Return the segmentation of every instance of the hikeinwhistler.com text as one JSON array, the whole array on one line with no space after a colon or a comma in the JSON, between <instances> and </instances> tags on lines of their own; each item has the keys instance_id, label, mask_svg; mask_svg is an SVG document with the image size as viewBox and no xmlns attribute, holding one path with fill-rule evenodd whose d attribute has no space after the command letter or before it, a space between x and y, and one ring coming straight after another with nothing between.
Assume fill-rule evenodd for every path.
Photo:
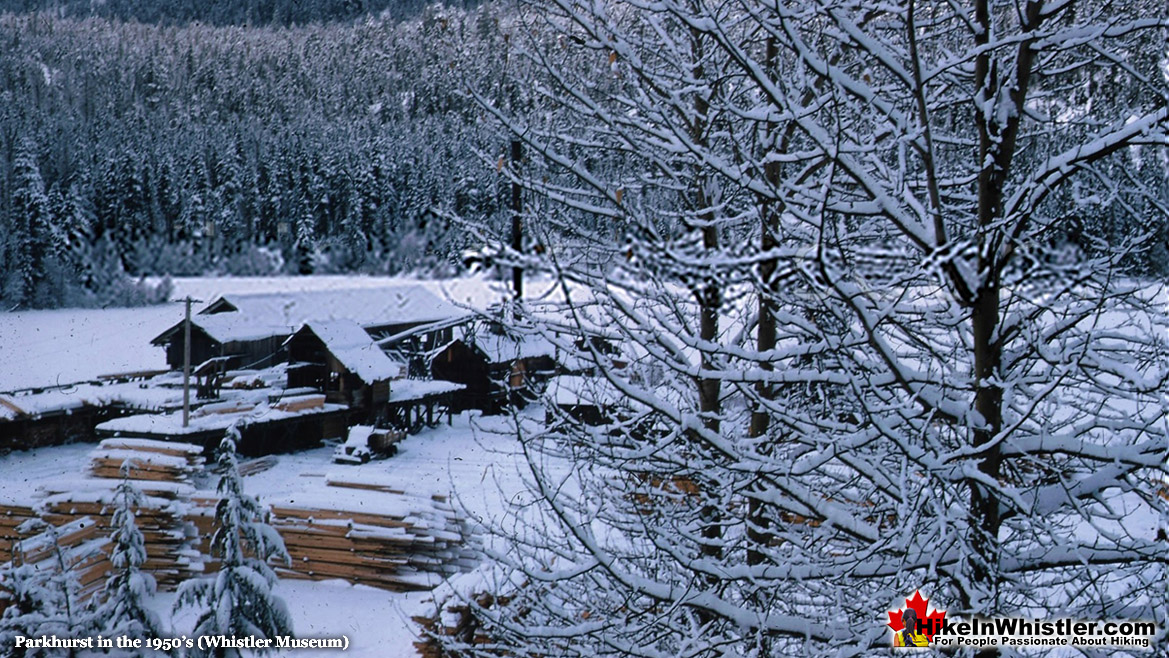
<instances>
[{"instance_id":1,"label":"hikeinwhistler.com text","mask_svg":"<svg viewBox=\"0 0 1169 658\"><path fill-rule=\"evenodd\" d=\"M1063 619L1051 620L1038 620L1012 617L962 619L960 620L924 621L919 624L933 635L932 645L937 648L1042 647L1115 647L1150 648L1158 634L1157 624L1149 621L1115 620L1108 621Z\"/></svg>"}]
</instances>

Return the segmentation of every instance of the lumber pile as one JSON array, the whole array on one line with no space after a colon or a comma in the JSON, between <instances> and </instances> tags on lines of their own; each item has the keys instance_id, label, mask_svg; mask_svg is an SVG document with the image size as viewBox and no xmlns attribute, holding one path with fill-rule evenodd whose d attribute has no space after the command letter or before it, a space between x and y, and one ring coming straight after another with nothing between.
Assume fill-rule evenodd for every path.
<instances>
[{"instance_id":1,"label":"lumber pile","mask_svg":"<svg viewBox=\"0 0 1169 658\"><path fill-rule=\"evenodd\" d=\"M135 511L137 525L143 536L147 555L143 568L154 576L160 588L169 590L201 570L201 561L190 545L194 532L186 518L187 501L195 489L192 483L193 477L202 471L204 460L201 446L135 438L104 439L90 455L89 473L94 477L47 482L41 489L45 497L38 502L34 515L51 525L60 528L71 527L82 519L87 519L95 536L108 537L112 532L112 519L115 509L115 490L123 478L123 466L127 477L142 495L142 503Z\"/></svg>"},{"instance_id":2,"label":"lumber pile","mask_svg":"<svg viewBox=\"0 0 1169 658\"><path fill-rule=\"evenodd\" d=\"M189 547L191 531L185 517L186 506L181 502L147 495L142 497L142 505L135 510L136 524L143 536L147 559L141 568L153 575L161 589L172 589L184 580L201 571L201 562ZM104 491L88 490L52 495L42 503L42 519L55 526L65 526L81 518L91 519L97 533L106 536L112 535L112 518L115 510L114 491L112 487Z\"/></svg>"},{"instance_id":3,"label":"lumber pile","mask_svg":"<svg viewBox=\"0 0 1169 658\"><path fill-rule=\"evenodd\" d=\"M246 477L267 471L276 466L278 462L277 456L272 455L265 456L239 463L238 470L241 477Z\"/></svg>"},{"instance_id":4,"label":"lumber pile","mask_svg":"<svg viewBox=\"0 0 1169 658\"><path fill-rule=\"evenodd\" d=\"M23 560L42 559L35 549L45 540L32 541L29 519L38 519L57 528L57 535L79 549L72 567L86 587L98 587L109 571L108 546L116 500L115 491L125 472L143 496L135 513L148 555L143 569L153 574L162 589L174 588L184 580L219 567L211 555L211 539L215 531L215 509L219 499L214 492L196 489L204 464L201 446L140 439L106 439L91 453L90 476L44 484L40 501L27 504L0 505L0 548L22 552ZM324 484L304 492L265 502L271 507L271 525L281 535L293 562L275 566L283 578L342 579L395 591L431 590L448 576L474 568L478 558L477 542L465 521L444 496L410 496L397 485L350 473L325 478ZM275 466L276 458L264 458L247 462L245 470L255 473Z\"/></svg>"},{"instance_id":5,"label":"lumber pile","mask_svg":"<svg viewBox=\"0 0 1169 658\"><path fill-rule=\"evenodd\" d=\"M202 491L190 497L185 519L194 529L194 534L190 544L191 548L201 556L203 570L209 572L219 571L219 560L211 556L211 541L215 528L215 509L219 499L211 492Z\"/></svg>"},{"instance_id":6,"label":"lumber pile","mask_svg":"<svg viewBox=\"0 0 1169 658\"><path fill-rule=\"evenodd\" d=\"M355 483L360 487L349 487L343 480L329 479L324 490L270 501L273 527L279 532L292 559L291 566L280 571L281 576L316 580L338 578L394 591L416 591L432 589L446 576L470 569L476 563L477 553L467 525L443 497L415 497L386 487L380 491L373 483Z\"/></svg>"},{"instance_id":7,"label":"lumber pile","mask_svg":"<svg viewBox=\"0 0 1169 658\"><path fill-rule=\"evenodd\" d=\"M191 417L196 418L214 415L236 414L254 410L255 404L239 400L228 401L206 404L193 411Z\"/></svg>"},{"instance_id":8,"label":"lumber pile","mask_svg":"<svg viewBox=\"0 0 1169 658\"><path fill-rule=\"evenodd\" d=\"M440 606L438 611L432 616L414 615L411 619L422 628L421 638L413 643L418 655L422 658L449 658L450 653L444 651L438 638L449 638L468 646L484 647L489 644L499 645L498 641L490 637L478 623L467 604L458 603ZM481 593L471 597L480 608L488 609L498 606L506 606L511 602L511 597L496 597L489 593ZM503 651L499 651L497 655L509 655Z\"/></svg>"},{"instance_id":9,"label":"lumber pile","mask_svg":"<svg viewBox=\"0 0 1169 658\"><path fill-rule=\"evenodd\" d=\"M39 500L16 504L0 504L0 561L59 568L55 555L59 549L68 569L78 576L83 598L102 586L111 568L108 559L116 490L125 473L142 495L142 502L135 511L137 526L142 531L147 557L142 569L152 573L161 588L171 589L202 570L202 560L190 544L196 532L186 518L189 499L195 490L192 479L203 470L204 460L201 446L133 438L115 438L102 441L90 455L89 473L92 477L71 478L43 483Z\"/></svg>"},{"instance_id":10,"label":"lumber pile","mask_svg":"<svg viewBox=\"0 0 1169 658\"><path fill-rule=\"evenodd\" d=\"M11 565L16 566L28 565L37 570L56 571L63 562L66 569L74 574L79 584L78 595L83 601L102 587L112 567L108 558L111 547L109 538L103 533L94 519L83 516L57 527L47 528L41 527L37 533L21 540L14 546Z\"/></svg>"},{"instance_id":11,"label":"lumber pile","mask_svg":"<svg viewBox=\"0 0 1169 658\"><path fill-rule=\"evenodd\" d=\"M90 473L99 478L121 478L123 465L127 467L130 479L136 480L189 483L193 475L202 471L204 464L203 450L201 446L183 443L176 443L146 439L115 438L103 440L98 449L91 453Z\"/></svg>"},{"instance_id":12,"label":"lumber pile","mask_svg":"<svg viewBox=\"0 0 1169 658\"><path fill-rule=\"evenodd\" d=\"M12 552L16 542L28 536L29 532L19 529L26 521L38 517L32 506L8 502L0 504L0 563L12 559Z\"/></svg>"},{"instance_id":13,"label":"lumber pile","mask_svg":"<svg viewBox=\"0 0 1169 658\"><path fill-rule=\"evenodd\" d=\"M325 395L321 394L306 394L286 397L270 405L275 409L288 412L294 412L306 410L323 408L325 401Z\"/></svg>"}]
</instances>

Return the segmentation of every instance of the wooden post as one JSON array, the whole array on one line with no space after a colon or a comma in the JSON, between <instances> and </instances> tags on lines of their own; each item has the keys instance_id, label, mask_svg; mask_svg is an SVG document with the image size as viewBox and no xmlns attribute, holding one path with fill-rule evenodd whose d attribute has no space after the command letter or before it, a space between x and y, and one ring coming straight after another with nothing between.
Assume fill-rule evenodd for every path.
<instances>
[{"instance_id":1,"label":"wooden post","mask_svg":"<svg viewBox=\"0 0 1169 658\"><path fill-rule=\"evenodd\" d=\"M189 295L182 300L185 304L184 339L183 398L183 423L182 425L185 429L189 424L189 415L190 403L189 399L191 360L191 306L193 302L202 301L191 298Z\"/></svg>"},{"instance_id":2,"label":"wooden post","mask_svg":"<svg viewBox=\"0 0 1169 658\"><path fill-rule=\"evenodd\" d=\"M184 338L184 366L183 389L183 421L182 425L185 429L189 424L189 398L191 359L191 308L192 300L189 295L184 299L185 307Z\"/></svg>"}]
</instances>

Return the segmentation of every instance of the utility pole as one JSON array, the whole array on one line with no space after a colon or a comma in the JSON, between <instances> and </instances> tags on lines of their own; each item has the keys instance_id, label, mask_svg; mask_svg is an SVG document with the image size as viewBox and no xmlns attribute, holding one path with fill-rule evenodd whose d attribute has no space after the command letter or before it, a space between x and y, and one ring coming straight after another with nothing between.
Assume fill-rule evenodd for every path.
<instances>
[{"instance_id":1,"label":"utility pole","mask_svg":"<svg viewBox=\"0 0 1169 658\"><path fill-rule=\"evenodd\" d=\"M189 424L190 401L189 390L191 363L191 307L192 303L200 300L194 300L189 295L182 300L185 304L184 339L183 398L183 420L182 425L185 429Z\"/></svg>"}]
</instances>

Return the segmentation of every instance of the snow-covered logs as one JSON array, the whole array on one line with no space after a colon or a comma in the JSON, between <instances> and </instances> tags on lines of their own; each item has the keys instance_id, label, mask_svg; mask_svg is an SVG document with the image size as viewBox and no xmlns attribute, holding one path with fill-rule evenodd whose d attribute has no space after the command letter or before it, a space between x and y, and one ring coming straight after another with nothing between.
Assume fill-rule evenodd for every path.
<instances>
[{"instance_id":1,"label":"snow-covered logs","mask_svg":"<svg viewBox=\"0 0 1169 658\"><path fill-rule=\"evenodd\" d=\"M447 575L470 569L477 560L476 544L467 525L444 496L411 496L396 485L347 473L328 477L324 486L278 498L260 498L272 511L270 522L283 539L292 558L291 565L274 564L282 578L341 579L396 591L430 590ZM20 525L33 518L58 528L73 527L84 519L91 538L105 540L110 533L115 506L115 491L124 470L143 497L135 521L143 535L147 557L142 569L152 573L161 589L172 589L186 579L218 570L218 561L211 556L210 541L215 529L216 493L196 488L204 460L200 446L133 438L104 440L91 454L90 477L46 483L40 488L41 499L0 506L0 563L10 560L18 545L27 545L33 532ZM100 563L84 564L83 584L100 583L110 568L103 554ZM276 466L277 458L271 457L246 463L255 473Z\"/></svg>"},{"instance_id":2,"label":"snow-covered logs","mask_svg":"<svg viewBox=\"0 0 1169 658\"><path fill-rule=\"evenodd\" d=\"M337 578L396 591L432 589L445 576L471 568L476 562L476 551L468 526L443 496L424 497L412 496L379 483L350 479L328 478L326 489L269 501L273 512L272 523L284 540L292 561L291 568L279 570L280 576L319 579Z\"/></svg>"},{"instance_id":3,"label":"snow-covered logs","mask_svg":"<svg viewBox=\"0 0 1169 658\"><path fill-rule=\"evenodd\" d=\"M127 468L129 478L133 480L163 481L189 484L191 475L202 470L204 465L203 448L194 444L168 442L146 439L124 438L105 439L91 455L91 473L100 478L121 478L123 466Z\"/></svg>"}]
</instances>

